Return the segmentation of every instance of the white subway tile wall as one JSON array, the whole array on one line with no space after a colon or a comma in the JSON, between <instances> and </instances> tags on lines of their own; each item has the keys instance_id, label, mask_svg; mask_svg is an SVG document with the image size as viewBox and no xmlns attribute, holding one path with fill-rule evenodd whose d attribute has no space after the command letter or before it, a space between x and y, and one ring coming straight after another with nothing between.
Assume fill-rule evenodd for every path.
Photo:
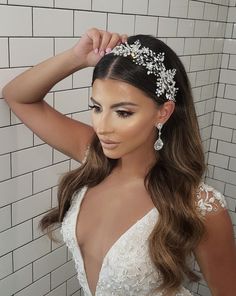
<instances>
[{"instance_id":1,"label":"white subway tile wall","mask_svg":"<svg viewBox=\"0 0 236 296\"><path fill-rule=\"evenodd\" d=\"M63 242L56 243L49 240L46 235L39 230L38 223L47 211L57 204L57 183L63 173L71 169L78 167L79 163L71 159L46 144L24 125L9 109L2 97L1 88L11 79L33 65L74 45L88 28L93 27L129 34L152 34L167 43L180 57L188 73L192 88L208 169L205 176L205 181L219 190L226 196L231 217L236 231L236 100L236 0L153 0L137 1L121 0L114 1L102 0L0 0L0 186L0 292L5 296L28 296L35 295L60 296L83 296L76 274L71 255ZM87 68L68 77L54 86L45 99L51 106L67 116L91 124L90 113L88 109L88 100L91 90L92 68ZM193 284L191 288L192 294L206 296L211 294L203 278L199 283ZM200 274L200 269L195 261L195 271ZM59 228L53 230L60 240Z\"/></svg>"}]
</instances>

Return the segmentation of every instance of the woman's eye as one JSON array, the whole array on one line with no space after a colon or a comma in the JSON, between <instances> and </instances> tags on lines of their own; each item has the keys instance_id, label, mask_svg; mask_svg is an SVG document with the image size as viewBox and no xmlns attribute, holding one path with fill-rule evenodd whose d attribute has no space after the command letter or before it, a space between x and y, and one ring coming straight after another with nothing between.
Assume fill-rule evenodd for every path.
<instances>
[{"instance_id":1,"label":"woman's eye","mask_svg":"<svg viewBox=\"0 0 236 296\"><path fill-rule=\"evenodd\" d=\"M133 112L125 111L117 110L119 111L116 111L119 117L125 118L130 116L134 113Z\"/></svg>"},{"instance_id":2,"label":"woman's eye","mask_svg":"<svg viewBox=\"0 0 236 296\"><path fill-rule=\"evenodd\" d=\"M89 105L90 108L95 110L93 111L95 112L99 112L100 111L100 107L95 105Z\"/></svg>"}]
</instances>

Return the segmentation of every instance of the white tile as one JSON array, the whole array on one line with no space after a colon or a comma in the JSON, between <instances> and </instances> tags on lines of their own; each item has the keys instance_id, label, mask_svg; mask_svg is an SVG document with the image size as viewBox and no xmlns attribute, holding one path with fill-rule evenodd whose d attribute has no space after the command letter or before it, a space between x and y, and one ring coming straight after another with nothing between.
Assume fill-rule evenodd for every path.
<instances>
[{"instance_id":1,"label":"white tile","mask_svg":"<svg viewBox=\"0 0 236 296\"><path fill-rule=\"evenodd\" d=\"M177 53L177 55L183 55L184 49L184 38L167 38L167 45Z\"/></svg>"},{"instance_id":2,"label":"white tile","mask_svg":"<svg viewBox=\"0 0 236 296\"><path fill-rule=\"evenodd\" d=\"M32 265L29 265L12 274L0 281L0 288L2 295L6 296L10 296L14 294L18 291L22 289L26 286L32 283Z\"/></svg>"},{"instance_id":3,"label":"white tile","mask_svg":"<svg viewBox=\"0 0 236 296\"><path fill-rule=\"evenodd\" d=\"M194 37L208 37L209 27L210 24L209 21L206 21L198 20L195 22Z\"/></svg>"},{"instance_id":4,"label":"white tile","mask_svg":"<svg viewBox=\"0 0 236 296\"><path fill-rule=\"evenodd\" d=\"M53 163L52 162L52 148L49 146L45 144L46 145L41 145L39 146L26 149L12 153L12 172L13 176L15 176L42 168L48 166Z\"/></svg>"},{"instance_id":5,"label":"white tile","mask_svg":"<svg viewBox=\"0 0 236 296\"><path fill-rule=\"evenodd\" d=\"M58 286L76 274L75 265L74 261L73 260L69 260L71 261L67 262L63 265L51 273L51 282L52 288L54 288Z\"/></svg>"},{"instance_id":6,"label":"white tile","mask_svg":"<svg viewBox=\"0 0 236 296\"><path fill-rule=\"evenodd\" d=\"M34 8L33 13L33 35L36 36L69 36L73 35L73 11L70 10L54 9Z\"/></svg>"},{"instance_id":7,"label":"white tile","mask_svg":"<svg viewBox=\"0 0 236 296\"><path fill-rule=\"evenodd\" d=\"M205 56L203 55L194 55L196 56L191 56L190 72L191 71L197 71L204 70L205 58Z\"/></svg>"},{"instance_id":8,"label":"white tile","mask_svg":"<svg viewBox=\"0 0 236 296\"><path fill-rule=\"evenodd\" d=\"M1 257L0 260L0 279L1 279L5 277L13 272L12 265L12 255L13 254L9 253L6 255Z\"/></svg>"},{"instance_id":9,"label":"white tile","mask_svg":"<svg viewBox=\"0 0 236 296\"><path fill-rule=\"evenodd\" d=\"M229 7L228 16L228 17L227 21L230 22L236 22L236 7Z\"/></svg>"},{"instance_id":10,"label":"white tile","mask_svg":"<svg viewBox=\"0 0 236 296\"><path fill-rule=\"evenodd\" d=\"M32 175L30 174L26 174L0 183L0 193L1 191L0 207L4 206L21 199L28 196L32 194Z\"/></svg>"},{"instance_id":11,"label":"white tile","mask_svg":"<svg viewBox=\"0 0 236 296\"><path fill-rule=\"evenodd\" d=\"M55 0L55 7L65 8L68 9L68 8L75 9L86 9L90 10L91 8L91 0L65 0L67 1L61 0Z\"/></svg>"},{"instance_id":12,"label":"white tile","mask_svg":"<svg viewBox=\"0 0 236 296\"><path fill-rule=\"evenodd\" d=\"M207 20L215 20L217 19L218 9L218 5L207 3L205 5L204 14L203 18Z\"/></svg>"},{"instance_id":13,"label":"white tile","mask_svg":"<svg viewBox=\"0 0 236 296\"><path fill-rule=\"evenodd\" d=\"M31 295L38 296L42 296L47 294L50 290L50 276L49 274L34 282L33 283L22 290L15 294L13 295L16 296L33 296Z\"/></svg>"},{"instance_id":14,"label":"white tile","mask_svg":"<svg viewBox=\"0 0 236 296\"><path fill-rule=\"evenodd\" d=\"M198 54L199 52L200 44L200 40L202 39L198 38L186 38L185 41L184 54L187 55L194 54Z\"/></svg>"},{"instance_id":15,"label":"white tile","mask_svg":"<svg viewBox=\"0 0 236 296\"><path fill-rule=\"evenodd\" d=\"M200 86L207 85L209 82L210 71L206 70L208 71L201 71L197 72L196 77L196 86Z\"/></svg>"},{"instance_id":16,"label":"white tile","mask_svg":"<svg viewBox=\"0 0 236 296\"><path fill-rule=\"evenodd\" d=\"M232 69L236 70L236 54L234 55L230 55L229 66L230 69Z\"/></svg>"},{"instance_id":17,"label":"white tile","mask_svg":"<svg viewBox=\"0 0 236 296\"><path fill-rule=\"evenodd\" d=\"M218 83L220 84L218 86L217 97L223 98L224 97L225 89L225 84Z\"/></svg>"},{"instance_id":18,"label":"white tile","mask_svg":"<svg viewBox=\"0 0 236 296\"><path fill-rule=\"evenodd\" d=\"M211 138L210 147L210 151L215 152L216 152L217 146L217 140Z\"/></svg>"},{"instance_id":19,"label":"white tile","mask_svg":"<svg viewBox=\"0 0 236 296\"><path fill-rule=\"evenodd\" d=\"M234 23L233 28L233 34L232 36L235 40L236 38L236 23Z\"/></svg>"},{"instance_id":20,"label":"white tile","mask_svg":"<svg viewBox=\"0 0 236 296\"><path fill-rule=\"evenodd\" d=\"M58 37L60 38L55 38L55 54L58 54L66 50L67 50L72 47L78 42L80 38L72 38L68 37L66 38L62 38Z\"/></svg>"},{"instance_id":21,"label":"white tile","mask_svg":"<svg viewBox=\"0 0 236 296\"><path fill-rule=\"evenodd\" d=\"M15 271L32 262L45 255L50 252L50 249L51 243L49 239L45 234L44 236L25 245L13 251L13 257L14 271Z\"/></svg>"},{"instance_id":22,"label":"white tile","mask_svg":"<svg viewBox=\"0 0 236 296\"><path fill-rule=\"evenodd\" d=\"M47 273L48 273L52 271L66 262L66 247L64 246L61 247L55 250L51 253L33 262L34 276L34 281Z\"/></svg>"},{"instance_id":23,"label":"white tile","mask_svg":"<svg viewBox=\"0 0 236 296\"><path fill-rule=\"evenodd\" d=\"M25 244L32 240L32 224L30 220L26 222L18 225L10 229L0 233L0 239L1 243L0 248L0 256L1 256Z\"/></svg>"},{"instance_id":24,"label":"white tile","mask_svg":"<svg viewBox=\"0 0 236 296\"><path fill-rule=\"evenodd\" d=\"M235 143L236 143L236 131L233 132L233 137L232 142Z\"/></svg>"},{"instance_id":25,"label":"white tile","mask_svg":"<svg viewBox=\"0 0 236 296\"><path fill-rule=\"evenodd\" d=\"M188 0L171 0L170 7L170 16L181 17L187 17L188 9Z\"/></svg>"},{"instance_id":26,"label":"white tile","mask_svg":"<svg viewBox=\"0 0 236 296\"><path fill-rule=\"evenodd\" d=\"M91 86L93 70L95 68L91 67L86 67L88 68L84 68L78 71L73 74L73 86L74 88L85 87L89 87Z\"/></svg>"},{"instance_id":27,"label":"white tile","mask_svg":"<svg viewBox=\"0 0 236 296\"><path fill-rule=\"evenodd\" d=\"M0 154L11 152L16 150L25 148L33 145L33 135L31 131L25 126L21 124L21 125L6 127L0 129L0 143L1 141L0 150Z\"/></svg>"},{"instance_id":28,"label":"white tile","mask_svg":"<svg viewBox=\"0 0 236 296\"><path fill-rule=\"evenodd\" d=\"M211 84L214 83L218 83L219 79L219 77L220 69L215 69L207 71L209 72L209 78L208 82Z\"/></svg>"},{"instance_id":29,"label":"white tile","mask_svg":"<svg viewBox=\"0 0 236 296\"><path fill-rule=\"evenodd\" d=\"M12 224L15 225L32 218L47 211L51 208L51 192L52 191L48 190L21 200L17 202L12 204Z\"/></svg>"},{"instance_id":30,"label":"white tile","mask_svg":"<svg viewBox=\"0 0 236 296\"><path fill-rule=\"evenodd\" d=\"M100 11L117 12L122 12L122 0L113 1L107 0L93 0L92 3L92 10ZM84 0L86 1L88 0Z\"/></svg>"},{"instance_id":31,"label":"white tile","mask_svg":"<svg viewBox=\"0 0 236 296\"><path fill-rule=\"evenodd\" d=\"M11 209L10 205L8 206L7 206L0 208L0 232L6 230L6 229L11 227ZM1 263L0 265L1 267Z\"/></svg>"},{"instance_id":32,"label":"white tile","mask_svg":"<svg viewBox=\"0 0 236 296\"><path fill-rule=\"evenodd\" d=\"M80 286L79 282L77 278L77 276L75 276L73 277L67 281L67 294L70 295L71 295L78 290L79 290Z\"/></svg>"},{"instance_id":33,"label":"white tile","mask_svg":"<svg viewBox=\"0 0 236 296\"><path fill-rule=\"evenodd\" d=\"M141 16L137 15L136 17L135 24L135 34L150 34L156 36L157 34L157 27L158 19L157 17L145 16Z\"/></svg>"},{"instance_id":34,"label":"white tile","mask_svg":"<svg viewBox=\"0 0 236 296\"><path fill-rule=\"evenodd\" d=\"M12 67L31 66L36 64L52 56L53 56L53 39L47 38L10 38L10 66Z\"/></svg>"},{"instance_id":35,"label":"white tile","mask_svg":"<svg viewBox=\"0 0 236 296\"><path fill-rule=\"evenodd\" d=\"M66 161L61 163L50 166L51 167L41 169L37 171L33 172L33 192L36 193L49 188L53 186L57 185L58 182L60 177L69 170L68 161Z\"/></svg>"},{"instance_id":36,"label":"white tile","mask_svg":"<svg viewBox=\"0 0 236 296\"><path fill-rule=\"evenodd\" d=\"M9 66L9 62L8 47L8 39L6 38L0 38L0 54L1 52L0 57L0 68L7 67Z\"/></svg>"},{"instance_id":37,"label":"white tile","mask_svg":"<svg viewBox=\"0 0 236 296\"><path fill-rule=\"evenodd\" d=\"M225 195L232 197L234 200L235 202L235 197L236 187L235 185L227 184L226 183L225 190Z\"/></svg>"},{"instance_id":38,"label":"white tile","mask_svg":"<svg viewBox=\"0 0 236 296\"><path fill-rule=\"evenodd\" d=\"M40 238L38 237L42 236L46 234L40 230L42 229L39 228L39 223L41 219L45 216L45 213L44 213L40 215L39 215L34 218L33 219L33 239Z\"/></svg>"},{"instance_id":39,"label":"white tile","mask_svg":"<svg viewBox=\"0 0 236 296\"><path fill-rule=\"evenodd\" d=\"M166 1L160 0L149 0L149 4L148 13L149 15L164 16L168 16L169 10L169 4L170 0L164 0Z\"/></svg>"},{"instance_id":40,"label":"white tile","mask_svg":"<svg viewBox=\"0 0 236 296\"><path fill-rule=\"evenodd\" d=\"M236 85L226 85L225 94L225 98L228 98L234 100L235 98L236 89Z\"/></svg>"},{"instance_id":41,"label":"white tile","mask_svg":"<svg viewBox=\"0 0 236 296\"><path fill-rule=\"evenodd\" d=\"M193 36L194 26L194 22L193 20L179 19L178 26L177 36L182 37L191 37Z\"/></svg>"},{"instance_id":42,"label":"white tile","mask_svg":"<svg viewBox=\"0 0 236 296\"><path fill-rule=\"evenodd\" d=\"M225 38L232 38L233 26L233 24L231 23L226 23L226 24Z\"/></svg>"},{"instance_id":43,"label":"white tile","mask_svg":"<svg viewBox=\"0 0 236 296\"><path fill-rule=\"evenodd\" d=\"M211 294L209 288L200 284L199 283L198 293L201 295L207 296L211 296Z\"/></svg>"},{"instance_id":44,"label":"white tile","mask_svg":"<svg viewBox=\"0 0 236 296\"><path fill-rule=\"evenodd\" d=\"M236 171L236 158L230 158L229 167L230 170Z\"/></svg>"},{"instance_id":45,"label":"white tile","mask_svg":"<svg viewBox=\"0 0 236 296\"><path fill-rule=\"evenodd\" d=\"M228 100L224 98L225 99L217 98L216 102L216 106L215 110L220 112L224 112L228 113L235 114L236 106L236 101L234 100Z\"/></svg>"},{"instance_id":46,"label":"white tile","mask_svg":"<svg viewBox=\"0 0 236 296\"><path fill-rule=\"evenodd\" d=\"M224 169L216 167L215 168L214 173L214 177L215 179L223 181L233 185L236 184L236 172L231 171Z\"/></svg>"},{"instance_id":47,"label":"white tile","mask_svg":"<svg viewBox=\"0 0 236 296\"><path fill-rule=\"evenodd\" d=\"M219 6L218 9L218 18L216 18L220 21L227 21L228 9L228 7L224 6Z\"/></svg>"},{"instance_id":48,"label":"white tile","mask_svg":"<svg viewBox=\"0 0 236 296\"><path fill-rule=\"evenodd\" d=\"M214 53L222 53L224 45L224 39L217 38L216 40L215 38L214 49Z\"/></svg>"},{"instance_id":49,"label":"white tile","mask_svg":"<svg viewBox=\"0 0 236 296\"><path fill-rule=\"evenodd\" d=\"M236 85L236 78L235 71L233 70L222 69L220 73L220 77L219 81L222 83L226 83Z\"/></svg>"},{"instance_id":50,"label":"white tile","mask_svg":"<svg viewBox=\"0 0 236 296\"><path fill-rule=\"evenodd\" d=\"M224 23L212 21L210 22L209 35L209 36L214 37L219 37L223 38L224 36L225 29L224 24Z\"/></svg>"},{"instance_id":51,"label":"white tile","mask_svg":"<svg viewBox=\"0 0 236 296\"><path fill-rule=\"evenodd\" d=\"M228 68L229 63L229 59L230 55L228 54L222 54L221 64L221 68Z\"/></svg>"},{"instance_id":52,"label":"white tile","mask_svg":"<svg viewBox=\"0 0 236 296\"><path fill-rule=\"evenodd\" d=\"M224 113L222 114L221 125L225 127L230 127L228 128L236 129L236 116L235 111L233 115Z\"/></svg>"},{"instance_id":53,"label":"white tile","mask_svg":"<svg viewBox=\"0 0 236 296\"><path fill-rule=\"evenodd\" d=\"M94 27L104 30L106 30L106 20L107 18L106 13L95 12L75 11L74 30L74 35L77 36L82 36L89 28Z\"/></svg>"},{"instance_id":54,"label":"white tile","mask_svg":"<svg viewBox=\"0 0 236 296\"><path fill-rule=\"evenodd\" d=\"M218 143L217 152L222 154L234 157L236 157L236 144L224 142L222 141L218 141Z\"/></svg>"},{"instance_id":55,"label":"white tile","mask_svg":"<svg viewBox=\"0 0 236 296\"><path fill-rule=\"evenodd\" d=\"M66 283L63 284L50 292L50 293L47 294L47 296L65 296L66 294ZM72 294L71 296L73 296Z\"/></svg>"},{"instance_id":56,"label":"white tile","mask_svg":"<svg viewBox=\"0 0 236 296\"><path fill-rule=\"evenodd\" d=\"M35 6L52 7L53 7L53 0L8 0L8 4L24 5Z\"/></svg>"},{"instance_id":57,"label":"white tile","mask_svg":"<svg viewBox=\"0 0 236 296\"><path fill-rule=\"evenodd\" d=\"M54 92L55 91L65 90L70 89L73 87L72 82L72 75L69 75L69 76L58 82L58 83L50 90Z\"/></svg>"},{"instance_id":58,"label":"white tile","mask_svg":"<svg viewBox=\"0 0 236 296\"><path fill-rule=\"evenodd\" d=\"M128 35L133 35L134 33L134 27L135 19L134 15L130 15L114 14L108 14L108 20L107 27L108 31L117 32L120 34L124 34L124 33Z\"/></svg>"},{"instance_id":59,"label":"white tile","mask_svg":"<svg viewBox=\"0 0 236 296\"><path fill-rule=\"evenodd\" d=\"M177 33L177 19L171 18L165 18L161 17L159 18L158 31L158 37L176 37Z\"/></svg>"},{"instance_id":60,"label":"white tile","mask_svg":"<svg viewBox=\"0 0 236 296\"><path fill-rule=\"evenodd\" d=\"M219 67L217 67L218 65L218 55L214 54L208 54L210 55L206 55L205 58L205 69L214 69Z\"/></svg>"},{"instance_id":61,"label":"white tile","mask_svg":"<svg viewBox=\"0 0 236 296\"><path fill-rule=\"evenodd\" d=\"M88 110L88 91L87 87L82 89L77 89L60 92L55 93L55 109L64 114L73 113L84 110Z\"/></svg>"},{"instance_id":62,"label":"white tile","mask_svg":"<svg viewBox=\"0 0 236 296\"><path fill-rule=\"evenodd\" d=\"M61 152L55 149L53 149L53 164L69 159L71 158Z\"/></svg>"},{"instance_id":63,"label":"white tile","mask_svg":"<svg viewBox=\"0 0 236 296\"><path fill-rule=\"evenodd\" d=\"M6 126L10 124L10 110L6 102L2 99L0 99L0 127Z\"/></svg>"},{"instance_id":64,"label":"white tile","mask_svg":"<svg viewBox=\"0 0 236 296\"><path fill-rule=\"evenodd\" d=\"M11 176L11 172L10 155L8 154L6 155L4 155L0 156L0 181L2 181L10 178Z\"/></svg>"},{"instance_id":65,"label":"white tile","mask_svg":"<svg viewBox=\"0 0 236 296\"><path fill-rule=\"evenodd\" d=\"M1 5L0 8L0 17L1 21L0 32L0 36L32 36L32 21L31 8L27 7L13 6L7 6Z\"/></svg>"},{"instance_id":66,"label":"white tile","mask_svg":"<svg viewBox=\"0 0 236 296\"><path fill-rule=\"evenodd\" d=\"M215 153L209 152L208 164L209 164L219 167L227 169L229 161L229 157L227 156Z\"/></svg>"},{"instance_id":67,"label":"white tile","mask_svg":"<svg viewBox=\"0 0 236 296\"><path fill-rule=\"evenodd\" d=\"M213 52L214 44L214 39L212 38L201 38L200 51L200 53L211 53Z\"/></svg>"},{"instance_id":68,"label":"white tile","mask_svg":"<svg viewBox=\"0 0 236 296\"><path fill-rule=\"evenodd\" d=\"M198 19L202 19L203 17L204 7L204 3L195 1L189 1L189 7L188 14L188 18Z\"/></svg>"},{"instance_id":69,"label":"white tile","mask_svg":"<svg viewBox=\"0 0 236 296\"><path fill-rule=\"evenodd\" d=\"M123 0L123 11L124 13L141 14L147 14L148 4L148 0L136 0L134 6L134 2L131 0Z\"/></svg>"}]
</instances>

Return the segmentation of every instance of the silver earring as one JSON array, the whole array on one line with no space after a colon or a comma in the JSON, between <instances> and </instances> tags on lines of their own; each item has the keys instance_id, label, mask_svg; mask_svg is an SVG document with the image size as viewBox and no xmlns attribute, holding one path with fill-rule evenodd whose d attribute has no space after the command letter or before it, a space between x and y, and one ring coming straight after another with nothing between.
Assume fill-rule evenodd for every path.
<instances>
[{"instance_id":1,"label":"silver earring","mask_svg":"<svg viewBox=\"0 0 236 296\"><path fill-rule=\"evenodd\" d=\"M163 125L162 123L157 123L159 124L154 125L158 128L159 132L158 138L154 144L154 149L158 151L159 150L161 150L164 144L160 137L161 135L161 129Z\"/></svg>"}]
</instances>

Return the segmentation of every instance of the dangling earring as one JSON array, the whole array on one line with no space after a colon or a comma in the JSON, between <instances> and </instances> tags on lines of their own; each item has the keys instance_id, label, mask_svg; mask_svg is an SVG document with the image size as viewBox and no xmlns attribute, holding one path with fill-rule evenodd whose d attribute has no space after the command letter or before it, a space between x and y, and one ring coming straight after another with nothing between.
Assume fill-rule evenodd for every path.
<instances>
[{"instance_id":1,"label":"dangling earring","mask_svg":"<svg viewBox=\"0 0 236 296\"><path fill-rule=\"evenodd\" d=\"M158 129L159 130L159 134L158 138L155 143L154 145L154 149L158 151L159 150L161 150L164 144L160 137L161 135L161 129L163 125L162 123L159 123L155 125Z\"/></svg>"}]
</instances>

